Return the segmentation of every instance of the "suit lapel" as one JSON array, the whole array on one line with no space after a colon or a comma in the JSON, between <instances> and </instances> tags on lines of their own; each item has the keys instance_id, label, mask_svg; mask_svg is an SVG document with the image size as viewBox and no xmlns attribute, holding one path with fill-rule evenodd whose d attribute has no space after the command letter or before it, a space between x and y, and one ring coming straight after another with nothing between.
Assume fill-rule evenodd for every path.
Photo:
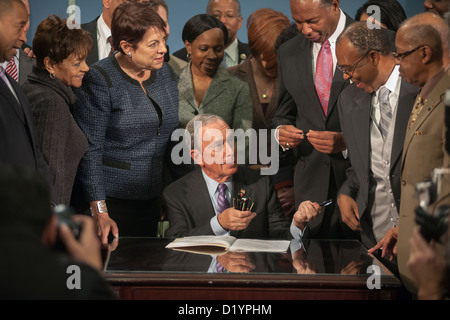
<instances>
[{"instance_id":1,"label":"suit lapel","mask_svg":"<svg viewBox=\"0 0 450 320\"><path fill-rule=\"evenodd\" d=\"M271 128L271 120L275 115L276 110L278 105L277 102L277 95L274 94L273 93L268 105L265 116L262 112L262 108L259 108L261 111L263 117L264 117L266 128ZM278 80L275 80L275 82L273 86L273 91L271 92L275 93L278 92Z\"/></svg>"},{"instance_id":2,"label":"suit lapel","mask_svg":"<svg viewBox=\"0 0 450 320\"><path fill-rule=\"evenodd\" d=\"M98 45L97 34L97 22L100 17L99 15L96 19L90 22L83 25L82 28L90 33L91 38L93 41L93 46L91 51L89 55L86 60L87 60L87 64L90 65L98 61L99 59Z\"/></svg>"},{"instance_id":3,"label":"suit lapel","mask_svg":"<svg viewBox=\"0 0 450 320\"><path fill-rule=\"evenodd\" d=\"M369 168L370 152L369 148L370 146L370 126L371 120L370 116L371 108L371 103L372 95L367 94L367 93L361 89L359 95L356 96L354 100L353 107L350 113L350 117L352 120L351 126L353 129L353 136L358 138L355 139L356 143L356 151L358 152L364 166L364 172L369 172Z\"/></svg>"},{"instance_id":4,"label":"suit lapel","mask_svg":"<svg viewBox=\"0 0 450 320\"><path fill-rule=\"evenodd\" d=\"M332 85L330 91L330 97L328 105L327 116L330 115L336 104L336 102L343 87L346 81L345 81L343 77L343 73L337 68L336 68L332 83Z\"/></svg>"},{"instance_id":5,"label":"suit lapel","mask_svg":"<svg viewBox=\"0 0 450 320\"><path fill-rule=\"evenodd\" d=\"M405 140L403 156L402 165L403 166L409 146L412 140L415 135L416 131L419 131L420 127L437 106L441 103L445 94L446 89L448 88L448 84L450 79L450 74L446 73L441 80L432 91L427 98L421 111L415 122L411 127L407 129ZM409 119L408 122L409 125Z\"/></svg>"},{"instance_id":6,"label":"suit lapel","mask_svg":"<svg viewBox=\"0 0 450 320\"><path fill-rule=\"evenodd\" d=\"M185 101L196 111L198 111L198 108L195 99L193 86L192 77L190 70L190 64L188 64L183 70L180 76L179 82L179 93L180 101Z\"/></svg>"},{"instance_id":7,"label":"suit lapel","mask_svg":"<svg viewBox=\"0 0 450 320\"><path fill-rule=\"evenodd\" d=\"M311 109L320 117L325 120L326 118L316 91L314 80L313 67L313 52L312 54L313 47L313 43L302 35L299 50L297 54L297 58L298 62L295 64L297 68L296 73L299 77L307 79L305 81L300 80L297 82L305 84L305 90L311 94L311 98L305 100L311 101L314 105ZM303 63L306 61L310 61L310 63Z\"/></svg>"},{"instance_id":8,"label":"suit lapel","mask_svg":"<svg viewBox=\"0 0 450 320\"><path fill-rule=\"evenodd\" d=\"M208 191L206 184L202 175L201 168L195 168L195 172L192 176L192 180L191 178L186 185L185 189L186 199L189 199L190 211L194 217L194 220L199 221L204 221L207 219L211 219L215 214L214 210Z\"/></svg>"},{"instance_id":9,"label":"suit lapel","mask_svg":"<svg viewBox=\"0 0 450 320\"><path fill-rule=\"evenodd\" d=\"M397 112L395 123L395 129L391 154L391 170L397 162L401 157L408 123L410 114L417 94L417 87L409 84L404 80L402 79L401 87L400 89L398 101Z\"/></svg>"},{"instance_id":10,"label":"suit lapel","mask_svg":"<svg viewBox=\"0 0 450 320\"><path fill-rule=\"evenodd\" d=\"M9 103L9 107L11 107L23 123L25 120L23 111L21 107L6 83L2 80L0 80L0 94L4 96L8 101ZM15 86L15 80L10 77L10 76L6 74L6 76L8 79L15 92L19 99L20 102L20 98L17 92L17 86Z\"/></svg>"},{"instance_id":11,"label":"suit lapel","mask_svg":"<svg viewBox=\"0 0 450 320\"><path fill-rule=\"evenodd\" d=\"M331 88L330 93L329 103L328 104L327 117L331 114L336 104L336 102L341 92L344 85L344 84L349 81L344 80L343 75L343 74L336 66L335 69ZM346 19L345 28L349 25L355 21L351 18L351 17L346 14L345 15Z\"/></svg>"},{"instance_id":12,"label":"suit lapel","mask_svg":"<svg viewBox=\"0 0 450 320\"><path fill-rule=\"evenodd\" d=\"M210 101L213 101L219 97L227 88L227 83L229 78L228 71L224 70L221 66L219 68L212 80L199 107L199 109L205 108Z\"/></svg>"}]
</instances>

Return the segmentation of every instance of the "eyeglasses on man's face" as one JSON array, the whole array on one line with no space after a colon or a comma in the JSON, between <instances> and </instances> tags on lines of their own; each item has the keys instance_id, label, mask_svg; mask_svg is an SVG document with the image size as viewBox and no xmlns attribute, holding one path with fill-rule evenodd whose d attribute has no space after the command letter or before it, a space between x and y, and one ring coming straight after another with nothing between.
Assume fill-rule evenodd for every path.
<instances>
[{"instance_id":1,"label":"eyeglasses on man's face","mask_svg":"<svg viewBox=\"0 0 450 320\"><path fill-rule=\"evenodd\" d=\"M421 48L425 46L426 45L421 45L417 47L408 51L406 51L402 53L392 53L395 59L400 60L402 60L409 55L413 53Z\"/></svg>"},{"instance_id":2,"label":"eyeglasses on man's face","mask_svg":"<svg viewBox=\"0 0 450 320\"><path fill-rule=\"evenodd\" d=\"M341 72L349 76L352 76L358 65L372 50L369 50L363 55L351 66L345 69L345 68L338 64L337 67Z\"/></svg>"}]
</instances>

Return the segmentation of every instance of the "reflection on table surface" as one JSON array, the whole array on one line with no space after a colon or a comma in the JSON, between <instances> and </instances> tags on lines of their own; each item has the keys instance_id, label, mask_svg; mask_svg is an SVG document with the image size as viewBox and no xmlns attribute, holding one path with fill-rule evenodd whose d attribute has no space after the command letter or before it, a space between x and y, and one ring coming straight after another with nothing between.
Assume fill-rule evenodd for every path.
<instances>
[{"instance_id":1,"label":"reflection on table surface","mask_svg":"<svg viewBox=\"0 0 450 320\"><path fill-rule=\"evenodd\" d=\"M165 238L119 238L116 248L110 252L105 265L105 274L122 273L223 273L278 274L293 274L356 275L362 275L366 277L374 271L368 271L368 266L375 266L382 276L393 277L392 273L373 256L367 253L367 249L358 240L304 240L300 242L292 239L288 252L282 253L229 252L223 255L215 256L177 251L164 247L175 239Z\"/></svg>"}]
</instances>

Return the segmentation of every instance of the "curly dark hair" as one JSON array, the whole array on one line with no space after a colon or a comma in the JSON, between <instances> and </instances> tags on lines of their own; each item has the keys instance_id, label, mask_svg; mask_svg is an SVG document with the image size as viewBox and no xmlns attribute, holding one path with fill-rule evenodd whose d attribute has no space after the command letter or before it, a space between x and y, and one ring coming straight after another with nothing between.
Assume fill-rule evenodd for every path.
<instances>
[{"instance_id":1,"label":"curly dark hair","mask_svg":"<svg viewBox=\"0 0 450 320\"><path fill-rule=\"evenodd\" d=\"M36 63L40 68L45 69L44 58L48 57L56 64L60 63L74 53L79 59L85 59L92 49L93 45L93 42L88 32L79 28L70 29L67 25L67 20L54 15L51 15L41 22L37 28L32 44L33 51L36 57Z\"/></svg>"},{"instance_id":2,"label":"curly dark hair","mask_svg":"<svg viewBox=\"0 0 450 320\"><path fill-rule=\"evenodd\" d=\"M384 55L387 55L391 53L390 41L386 30L382 28L368 28L366 21L356 22L348 26L340 36L339 35L338 41L343 38L348 38L351 43L358 51L362 55L363 55L372 50L377 51Z\"/></svg>"}]
</instances>

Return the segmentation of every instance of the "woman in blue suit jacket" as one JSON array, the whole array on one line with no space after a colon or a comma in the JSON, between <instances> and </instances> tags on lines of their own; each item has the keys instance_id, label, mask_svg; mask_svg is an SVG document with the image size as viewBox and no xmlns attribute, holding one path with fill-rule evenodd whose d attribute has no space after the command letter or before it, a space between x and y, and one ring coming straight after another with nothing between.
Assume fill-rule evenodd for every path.
<instances>
[{"instance_id":1,"label":"woman in blue suit jacket","mask_svg":"<svg viewBox=\"0 0 450 320\"><path fill-rule=\"evenodd\" d=\"M91 70L86 75L82 86L77 92L78 101L74 113L77 122L88 138L89 148L80 165L80 179L85 189L93 216L97 219L102 242L106 245L109 232L118 237L119 228L121 236L155 236L159 217L158 199L162 188L162 168L168 142L172 132L178 126L178 99L177 80L175 75L164 62L166 43L165 23L149 5L137 3L124 3L116 9L112 22L112 31L113 45L117 52L91 66Z\"/></svg>"}]
</instances>

